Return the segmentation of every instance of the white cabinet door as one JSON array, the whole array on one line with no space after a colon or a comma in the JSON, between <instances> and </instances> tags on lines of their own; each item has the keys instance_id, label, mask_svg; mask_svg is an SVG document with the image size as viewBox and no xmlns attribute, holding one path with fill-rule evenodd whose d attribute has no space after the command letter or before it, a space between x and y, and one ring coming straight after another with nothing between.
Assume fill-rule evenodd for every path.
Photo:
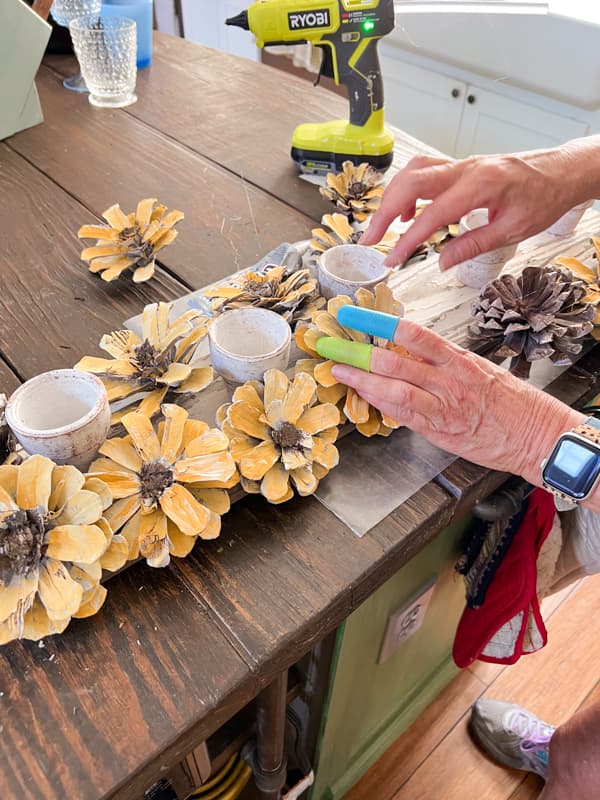
<instances>
[{"instance_id":1,"label":"white cabinet door","mask_svg":"<svg viewBox=\"0 0 600 800\"><path fill-rule=\"evenodd\" d=\"M384 102L386 119L392 124L432 146L450 155L454 154L466 91L466 84L430 70L410 64L395 57L382 48L380 54L381 65L384 82Z\"/></svg>"},{"instance_id":2,"label":"white cabinet door","mask_svg":"<svg viewBox=\"0 0 600 800\"><path fill-rule=\"evenodd\" d=\"M181 8L184 38L218 49L254 60L259 60L259 51L255 44L254 36L248 31L235 27L225 25L225 20L230 17L235 16L248 4L241 0L211 0L211 2L198 2L198 0L181 0Z\"/></svg>"},{"instance_id":3,"label":"white cabinet door","mask_svg":"<svg viewBox=\"0 0 600 800\"><path fill-rule=\"evenodd\" d=\"M462 157L478 153L498 153L556 146L572 138L587 134L589 126L587 123L534 107L528 104L472 86L468 86L463 115L456 146L456 157Z\"/></svg>"}]
</instances>

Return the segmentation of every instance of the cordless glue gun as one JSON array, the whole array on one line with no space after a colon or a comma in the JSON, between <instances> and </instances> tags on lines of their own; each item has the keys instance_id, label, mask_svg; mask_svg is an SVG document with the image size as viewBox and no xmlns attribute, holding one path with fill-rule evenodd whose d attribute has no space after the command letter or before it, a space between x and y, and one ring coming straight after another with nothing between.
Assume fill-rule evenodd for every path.
<instances>
[{"instance_id":1,"label":"cordless glue gun","mask_svg":"<svg viewBox=\"0 0 600 800\"><path fill-rule=\"evenodd\" d=\"M393 0L256 0L248 9L227 20L226 24L240 27L253 32L259 47L271 45L310 43L322 49L322 61L319 76L324 75L347 87L350 105L349 121L337 120L324 123L309 123L298 126L293 133L291 155L303 172L317 174L340 170L343 162L349 160L356 164L367 162L382 172L392 164L394 137L384 126L382 77L377 50L378 40L393 30L395 20Z\"/></svg>"}]
</instances>

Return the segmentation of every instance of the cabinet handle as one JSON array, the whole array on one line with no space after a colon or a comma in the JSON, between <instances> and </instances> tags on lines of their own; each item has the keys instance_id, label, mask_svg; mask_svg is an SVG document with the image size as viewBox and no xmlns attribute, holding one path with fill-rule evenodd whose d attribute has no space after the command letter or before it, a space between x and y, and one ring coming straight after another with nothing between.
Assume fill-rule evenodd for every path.
<instances>
[{"instance_id":1,"label":"cabinet handle","mask_svg":"<svg viewBox=\"0 0 600 800\"><path fill-rule=\"evenodd\" d=\"M474 104L476 101L476 96L472 94L469 94L467 98L467 102L470 104Z\"/></svg>"},{"instance_id":2,"label":"cabinet handle","mask_svg":"<svg viewBox=\"0 0 600 800\"><path fill-rule=\"evenodd\" d=\"M460 90L457 88L453 88L451 92L451 96L454 98L458 98L460 95Z\"/></svg>"}]
</instances>

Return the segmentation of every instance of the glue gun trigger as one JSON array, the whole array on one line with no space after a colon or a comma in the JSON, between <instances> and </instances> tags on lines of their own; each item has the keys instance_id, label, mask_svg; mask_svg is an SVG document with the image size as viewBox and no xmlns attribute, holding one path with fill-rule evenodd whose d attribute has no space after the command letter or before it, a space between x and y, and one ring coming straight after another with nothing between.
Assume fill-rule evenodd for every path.
<instances>
[{"instance_id":1,"label":"glue gun trigger","mask_svg":"<svg viewBox=\"0 0 600 800\"><path fill-rule=\"evenodd\" d=\"M321 64L316 78L313 85L315 86L319 85L321 77L322 76L328 77L333 79L335 78L333 60L332 52L330 46L326 45L316 45L322 52Z\"/></svg>"}]
</instances>

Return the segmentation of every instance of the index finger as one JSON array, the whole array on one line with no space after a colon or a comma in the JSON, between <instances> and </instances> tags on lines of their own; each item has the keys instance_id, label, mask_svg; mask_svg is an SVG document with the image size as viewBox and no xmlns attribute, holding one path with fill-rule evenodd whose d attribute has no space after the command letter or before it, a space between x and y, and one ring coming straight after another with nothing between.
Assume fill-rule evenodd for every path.
<instances>
[{"instance_id":1,"label":"index finger","mask_svg":"<svg viewBox=\"0 0 600 800\"><path fill-rule=\"evenodd\" d=\"M379 208L372 217L369 226L363 235L362 240L364 244L375 244L382 238L392 221L398 217L406 220L413 217L415 205L418 199L430 199L446 189L453 181L453 168L456 163L443 160L435 161L431 159L426 166L417 165L415 172L410 161L408 166L395 175L385 191Z\"/></svg>"},{"instance_id":2,"label":"index finger","mask_svg":"<svg viewBox=\"0 0 600 800\"><path fill-rule=\"evenodd\" d=\"M462 349L433 332L412 321L374 310L351 305L344 305L339 308L336 316L338 321L342 326L366 333L373 336L383 338L403 347L413 355L430 364L445 364Z\"/></svg>"},{"instance_id":3,"label":"index finger","mask_svg":"<svg viewBox=\"0 0 600 800\"><path fill-rule=\"evenodd\" d=\"M450 224L454 223L466 213L477 206L477 198L472 195L465 195L464 191L459 188L450 188L426 207L409 228L401 237L384 262L388 267L398 262L403 263L410 257L420 244L426 241L437 231Z\"/></svg>"}]
</instances>

